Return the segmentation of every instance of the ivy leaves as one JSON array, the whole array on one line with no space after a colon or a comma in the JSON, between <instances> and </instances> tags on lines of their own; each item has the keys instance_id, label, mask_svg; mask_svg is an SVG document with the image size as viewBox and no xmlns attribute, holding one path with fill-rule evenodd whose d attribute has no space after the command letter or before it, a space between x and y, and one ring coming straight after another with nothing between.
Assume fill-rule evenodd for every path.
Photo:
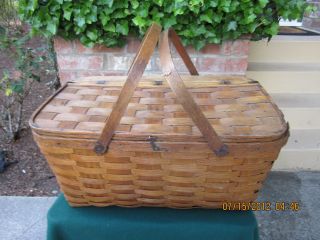
<instances>
[{"instance_id":1,"label":"ivy leaves","mask_svg":"<svg viewBox=\"0 0 320 240\"><path fill-rule=\"evenodd\" d=\"M51 36L57 34L69 39L78 39L87 46L92 46L97 43L105 44L110 47L117 46L124 44L124 37L130 34L143 35L152 22L158 22L165 28L174 27L185 44L191 44L198 49L209 43L219 43L225 40L232 40L251 33L253 39L269 38L277 33L279 17L292 20L301 18L307 6L304 0L260 0L256 1L244 0L212 0L208 1L202 0L148 0L144 1L132 0L115 1L111 0L79 0L75 1L69 0L19 0L19 12L22 19L28 20L33 27L33 33L42 33L47 36Z\"/></svg>"}]
</instances>

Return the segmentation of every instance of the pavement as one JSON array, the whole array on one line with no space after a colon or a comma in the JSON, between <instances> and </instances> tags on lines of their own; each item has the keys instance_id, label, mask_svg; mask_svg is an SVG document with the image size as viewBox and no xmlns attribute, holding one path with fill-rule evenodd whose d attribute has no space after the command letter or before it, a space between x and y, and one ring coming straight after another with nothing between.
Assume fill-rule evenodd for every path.
<instances>
[{"instance_id":1,"label":"pavement","mask_svg":"<svg viewBox=\"0 0 320 240\"><path fill-rule=\"evenodd\" d=\"M271 202L272 211L256 211L255 213L258 221L261 240L320 240L320 172L288 172L272 171L269 175L260 193L257 201L262 202ZM0 199L0 240L44 240L46 235L46 213L56 198L52 197L8 197L2 196ZM278 211L274 210L276 202L284 202L286 203L297 202L299 206L299 211L288 210Z\"/></svg>"},{"instance_id":2,"label":"pavement","mask_svg":"<svg viewBox=\"0 0 320 240\"><path fill-rule=\"evenodd\" d=\"M262 240L320 240L320 172L275 172L271 171L263 187L259 194L257 201L265 202L269 200L273 205L277 202L284 202L288 203L295 202L299 203L300 210L298 211L287 210L283 211L255 211L259 226L260 238Z\"/></svg>"},{"instance_id":3,"label":"pavement","mask_svg":"<svg viewBox=\"0 0 320 240\"><path fill-rule=\"evenodd\" d=\"M0 240L42 240L46 239L46 215L48 210L53 203L56 197L9 197L0 197Z\"/></svg>"}]
</instances>

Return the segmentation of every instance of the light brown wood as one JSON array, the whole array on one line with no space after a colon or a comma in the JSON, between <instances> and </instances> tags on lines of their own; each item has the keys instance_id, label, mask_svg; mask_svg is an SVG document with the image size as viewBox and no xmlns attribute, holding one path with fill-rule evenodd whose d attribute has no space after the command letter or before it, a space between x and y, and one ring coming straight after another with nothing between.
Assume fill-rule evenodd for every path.
<instances>
[{"instance_id":1,"label":"light brown wood","mask_svg":"<svg viewBox=\"0 0 320 240\"><path fill-rule=\"evenodd\" d=\"M192 87L202 80L198 77L193 82L190 78L186 83L191 94L211 123L217 130L223 142L252 142L257 141L262 142L280 138L288 128L280 111L257 83L248 83L249 79L238 82L235 78L228 86L217 82L209 87ZM58 91L39 108L30 120L30 124L37 133L55 136L76 137L94 139L98 138L104 125L104 121L110 114L114 104L114 100L110 101L111 97L118 97L123 83L119 84L111 83L83 85L82 83L69 83ZM159 141L201 142L206 141L184 109L179 103L169 87L149 87L149 85L141 85L134 91L133 101L139 101L130 103L124 116L127 122L120 124L112 139L125 140L146 140L150 135L156 136ZM152 125L161 123L163 131L156 134L141 128L137 133L135 125L148 124ZM68 120L69 114L76 114L78 122ZM82 100L89 95L96 100ZM210 80L203 83L210 86ZM248 103L248 96L257 96L249 99ZM230 95L234 97L231 102ZM159 94L164 97L159 99Z\"/></svg>"},{"instance_id":2,"label":"light brown wood","mask_svg":"<svg viewBox=\"0 0 320 240\"><path fill-rule=\"evenodd\" d=\"M119 95L119 97L104 127L95 147L95 151L100 154L102 154L106 151L116 129L127 107L129 102L140 79L144 71L155 48L161 31L161 26L155 23L149 28L144 38L136 56L128 72L128 78Z\"/></svg>"},{"instance_id":3,"label":"light brown wood","mask_svg":"<svg viewBox=\"0 0 320 240\"><path fill-rule=\"evenodd\" d=\"M110 142L108 151L98 156L94 149L109 116L114 110L122 90L126 83L126 77L110 76L88 78L81 82L69 83L64 86L45 102L33 115L30 122L34 138L52 169L62 190L71 206L104 206L117 205L126 207L153 206L180 208L202 207L207 208L221 208L224 202L249 202L254 200L281 149L286 143L289 135L288 126L280 110L272 101L270 97L258 83L244 77L232 76L181 76L180 83L182 82L196 104L222 141L228 145L229 155L219 157L213 153L204 136L186 109L168 84L163 76L147 76L134 88L124 113L118 123ZM163 81L162 85L158 85L159 79Z\"/></svg>"},{"instance_id":4,"label":"light brown wood","mask_svg":"<svg viewBox=\"0 0 320 240\"><path fill-rule=\"evenodd\" d=\"M217 156L223 156L228 154L228 146L222 142L219 136L214 129L206 117L196 103L184 84L184 83L180 76L176 70L172 58L169 43L169 31L171 32L174 38L175 45L178 46L180 54L186 59L190 61L184 60L184 61L189 69L191 74L193 74L195 69L190 59L185 51L181 51L182 44L181 44L179 39L176 35L173 29L164 31L161 35L160 40L160 46L159 50L162 70L165 75L165 77L174 93L176 94L178 100L185 110L189 115L204 137L208 143L209 146L212 150Z\"/></svg>"},{"instance_id":5,"label":"light brown wood","mask_svg":"<svg viewBox=\"0 0 320 240\"><path fill-rule=\"evenodd\" d=\"M208 83L213 82L221 84L222 79L223 80L228 80L237 81L237 83L241 83L251 81L247 77L239 75L200 75L202 76L196 75L180 75L182 79L186 82L186 85L189 81L193 82L196 80L201 81L205 81ZM127 78L127 76L92 76L88 77L84 77L79 79L75 82L73 83L80 84L80 83L87 84L97 84L97 81L101 82L104 84L118 84L115 86L123 86L123 85ZM154 83L155 80L164 80L163 84L166 84L165 77L158 74L155 75L148 75L142 76L139 85L145 82ZM156 87L160 87L163 85L156 85L152 85ZM69 82L69 84L71 83L73 82Z\"/></svg>"},{"instance_id":6,"label":"light brown wood","mask_svg":"<svg viewBox=\"0 0 320 240\"><path fill-rule=\"evenodd\" d=\"M199 75L197 70L189 56L186 50L182 44L180 38L172 28L170 28L167 33L169 34L170 38L174 45L177 51L181 57L186 66L189 71L191 75Z\"/></svg>"},{"instance_id":7,"label":"light brown wood","mask_svg":"<svg viewBox=\"0 0 320 240\"><path fill-rule=\"evenodd\" d=\"M227 201L255 201L258 192L281 148L285 144L288 137L287 133L281 138L277 140L263 143L233 143L229 144L230 155L220 158L216 157L205 142L200 143L170 142L160 142L159 146L167 151L155 152L147 141L112 141L108 152L103 155L99 156L92 150L96 140L88 140L76 138L63 138L40 135L34 133L34 137L43 152L46 156L69 203L73 206L85 206L89 205L100 206L118 205L127 207L150 206L157 206L179 208L201 207L208 208L221 208L223 203Z\"/></svg>"}]
</instances>

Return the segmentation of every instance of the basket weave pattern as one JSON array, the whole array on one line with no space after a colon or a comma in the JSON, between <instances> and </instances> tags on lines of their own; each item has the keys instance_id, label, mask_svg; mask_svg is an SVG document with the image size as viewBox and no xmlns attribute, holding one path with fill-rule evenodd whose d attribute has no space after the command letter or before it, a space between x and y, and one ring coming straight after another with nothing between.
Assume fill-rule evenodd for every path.
<instances>
[{"instance_id":1,"label":"basket weave pattern","mask_svg":"<svg viewBox=\"0 0 320 240\"><path fill-rule=\"evenodd\" d=\"M37 141L56 175L61 188L70 204L74 206L83 206L87 205L102 206L114 205L127 206L160 206L182 208L199 207L220 208L223 202L254 201L263 181L277 156L276 152L280 150L278 146L284 144L284 139L266 144L261 151L259 144L232 144L232 153L228 157L218 158L210 151L205 143L163 143L159 145L167 150L166 152L154 152L148 143L144 142L133 143L117 141L113 141L107 154L98 157L92 149L95 141L86 141L87 149L83 148L84 143L72 139L42 138L35 134ZM245 152L240 150L246 148Z\"/></svg>"},{"instance_id":2,"label":"basket weave pattern","mask_svg":"<svg viewBox=\"0 0 320 240\"><path fill-rule=\"evenodd\" d=\"M194 98L219 134L226 139L230 136L240 142L228 143L230 155L220 158L214 155L202 138L200 133L167 86L153 86L152 79L148 82L147 78L136 91L115 135L116 140L112 141L109 151L104 156L99 156L93 151L95 139L78 139L72 136L79 135L80 130L84 136L92 138L99 133L115 102L121 87L110 86L98 84L71 83L47 103L35 119L34 136L57 177L58 181L70 204L74 206L92 205L97 206L119 205L124 206L161 206L183 208L199 206L203 207L218 208L226 201L251 201L255 199L258 191L286 139L277 137L282 135L284 122L267 95L262 92L258 84L249 84L247 80L233 80L238 84L227 86L219 86L220 81L211 79L210 83L213 87L199 87L190 89ZM155 144L160 149L155 152L150 142L139 140L148 139L146 133L155 136L160 133L174 141L161 141L160 134ZM262 144L258 142L242 143L241 139L265 137L269 135L271 140ZM142 133L144 135L135 141L125 141L122 137ZM179 136L190 135L190 142L181 142ZM120 81L108 81L109 85L116 85ZM64 137L60 137L62 128L66 132ZM45 130L50 136L41 136ZM193 141L192 138L199 138L201 141ZM141 86L152 86L148 88Z\"/></svg>"},{"instance_id":3,"label":"basket weave pattern","mask_svg":"<svg viewBox=\"0 0 320 240\"><path fill-rule=\"evenodd\" d=\"M271 101L268 95L261 91L261 86L256 83L250 84L247 78L237 78L231 81L236 83L227 86L221 85L219 81L211 77L210 81L194 78L186 84L192 86L189 90L196 102L216 131L222 136L236 138L261 137L265 138L269 136L273 138L282 135L285 124L280 112ZM121 90L121 86L107 86L121 84L120 80L110 80L106 77L108 85L99 84L71 83L42 109L41 113L37 115L35 123L43 128L68 130L93 132L100 132L106 121ZM154 85L153 79L146 78L136 90L125 114L122 118L117 131L133 134L144 133L167 135L174 134L183 134L201 136L199 131L188 114L178 102L172 91L167 85L159 86ZM212 85L212 87L201 87L201 83L205 85Z\"/></svg>"},{"instance_id":4,"label":"basket weave pattern","mask_svg":"<svg viewBox=\"0 0 320 240\"><path fill-rule=\"evenodd\" d=\"M259 84L244 77L226 76L200 76L173 28L161 33L161 26L152 24L145 36L126 77L95 77L76 83L68 83L49 99L35 112L30 121L34 136L41 150L46 157L69 203L73 206L84 206L88 205L101 206L117 205L130 207L143 206L156 206L180 208L202 207L209 208L220 208L224 202L246 202L255 200L262 183L288 137L288 126L285 122L282 113ZM160 64L164 75L141 77L159 40ZM173 44L192 76L180 76L174 65L170 48L170 40Z\"/></svg>"}]
</instances>

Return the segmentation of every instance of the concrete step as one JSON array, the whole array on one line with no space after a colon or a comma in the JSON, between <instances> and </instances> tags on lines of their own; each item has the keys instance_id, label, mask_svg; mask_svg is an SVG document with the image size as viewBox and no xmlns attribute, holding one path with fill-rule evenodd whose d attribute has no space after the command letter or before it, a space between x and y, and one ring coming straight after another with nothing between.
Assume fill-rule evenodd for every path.
<instances>
[{"instance_id":1,"label":"concrete step","mask_svg":"<svg viewBox=\"0 0 320 240\"><path fill-rule=\"evenodd\" d=\"M264 61L260 62L248 62L248 70L251 71L319 71L320 67L320 63L317 63L309 61L302 62L296 63L292 63L285 61L281 62L279 61L271 62Z\"/></svg>"},{"instance_id":2,"label":"concrete step","mask_svg":"<svg viewBox=\"0 0 320 240\"><path fill-rule=\"evenodd\" d=\"M280 107L285 108L320 108L320 94L316 94L310 93L311 94L306 94L294 93L296 94L290 93L272 93L270 94L275 103Z\"/></svg>"},{"instance_id":3,"label":"concrete step","mask_svg":"<svg viewBox=\"0 0 320 240\"><path fill-rule=\"evenodd\" d=\"M320 66L320 36L276 36L268 43L267 41L251 42L250 46L249 63L247 76L260 82L263 87L269 92L274 101L284 113L286 121L290 123L290 136L287 144L282 150L277 161L275 162L274 169L292 170L297 169L305 169L320 170Z\"/></svg>"},{"instance_id":4,"label":"concrete step","mask_svg":"<svg viewBox=\"0 0 320 240\"><path fill-rule=\"evenodd\" d=\"M285 147L286 150L313 150L317 149L320 150L320 129L290 129L290 137L289 137L287 145Z\"/></svg>"},{"instance_id":5,"label":"concrete step","mask_svg":"<svg viewBox=\"0 0 320 240\"><path fill-rule=\"evenodd\" d=\"M247 74L248 77L253 79L259 81L262 86L270 93L300 93L298 94L320 93L320 67L317 71L310 72L306 71L248 71Z\"/></svg>"},{"instance_id":6,"label":"concrete step","mask_svg":"<svg viewBox=\"0 0 320 240\"><path fill-rule=\"evenodd\" d=\"M315 63L320 64L320 36L276 36L269 42L266 40L259 41L250 43L250 47L249 62L266 63L300 63L304 65L309 65L306 63Z\"/></svg>"},{"instance_id":7,"label":"concrete step","mask_svg":"<svg viewBox=\"0 0 320 240\"><path fill-rule=\"evenodd\" d=\"M282 149L278 158L275 162L273 168L273 170L301 170L301 169L305 170L320 171L320 166L319 162L320 158L320 150L319 148L313 149L289 149L283 148L285 149Z\"/></svg>"},{"instance_id":8,"label":"concrete step","mask_svg":"<svg viewBox=\"0 0 320 240\"><path fill-rule=\"evenodd\" d=\"M320 108L280 108L284 114L286 121L290 122L290 127L293 129L320 129Z\"/></svg>"}]
</instances>

